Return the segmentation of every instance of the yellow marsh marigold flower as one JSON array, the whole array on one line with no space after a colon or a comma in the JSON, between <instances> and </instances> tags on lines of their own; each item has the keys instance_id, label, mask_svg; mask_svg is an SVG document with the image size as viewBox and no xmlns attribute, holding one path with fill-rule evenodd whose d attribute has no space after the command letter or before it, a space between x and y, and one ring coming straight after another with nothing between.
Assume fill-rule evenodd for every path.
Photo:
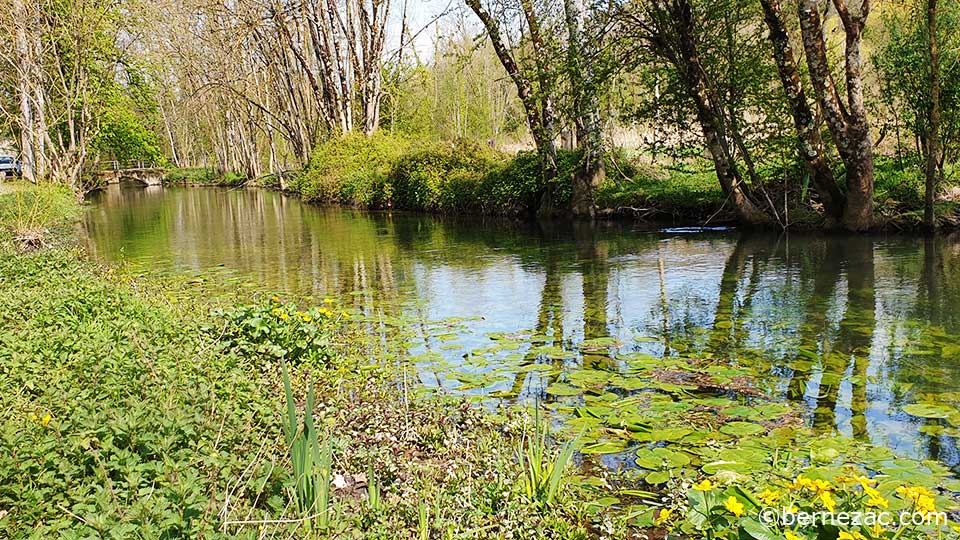
<instances>
[{"instance_id":1,"label":"yellow marsh marigold flower","mask_svg":"<svg viewBox=\"0 0 960 540\"><path fill-rule=\"evenodd\" d=\"M915 507L917 511L923 513L928 514L936 512L935 502L933 498L925 495L920 495L915 503Z\"/></svg>"},{"instance_id":2,"label":"yellow marsh marigold flower","mask_svg":"<svg viewBox=\"0 0 960 540\"><path fill-rule=\"evenodd\" d=\"M726 509L737 517L743 516L745 512L745 507L735 496L731 496L724 502L724 506Z\"/></svg>"},{"instance_id":3,"label":"yellow marsh marigold flower","mask_svg":"<svg viewBox=\"0 0 960 540\"><path fill-rule=\"evenodd\" d=\"M860 533L856 531L852 533L845 531L840 531L838 536L838 540L866 540L866 538Z\"/></svg>"},{"instance_id":4,"label":"yellow marsh marigold flower","mask_svg":"<svg viewBox=\"0 0 960 540\"><path fill-rule=\"evenodd\" d=\"M764 504L771 506L777 503L781 497L781 492L778 490L770 491L769 489L765 489L758 497Z\"/></svg>"},{"instance_id":5,"label":"yellow marsh marigold flower","mask_svg":"<svg viewBox=\"0 0 960 540\"><path fill-rule=\"evenodd\" d=\"M50 422L52 418L50 414L48 413L43 415L40 421L43 426L47 426Z\"/></svg>"},{"instance_id":6,"label":"yellow marsh marigold flower","mask_svg":"<svg viewBox=\"0 0 960 540\"><path fill-rule=\"evenodd\" d=\"M325 298L323 301L324 304L330 305L334 303L334 300L330 298Z\"/></svg>"},{"instance_id":7,"label":"yellow marsh marigold flower","mask_svg":"<svg viewBox=\"0 0 960 540\"><path fill-rule=\"evenodd\" d=\"M281 312L279 316L280 319L285 321L286 320L290 317L289 316L286 312Z\"/></svg>"},{"instance_id":8,"label":"yellow marsh marigold flower","mask_svg":"<svg viewBox=\"0 0 960 540\"><path fill-rule=\"evenodd\" d=\"M658 526L662 525L670 520L675 510L668 508L664 508L660 510L660 511L656 519L655 518L654 524Z\"/></svg>"},{"instance_id":9,"label":"yellow marsh marigold flower","mask_svg":"<svg viewBox=\"0 0 960 540\"><path fill-rule=\"evenodd\" d=\"M871 496L866 504L867 507L882 508L886 509L889 508L889 504L887 500L883 497L878 495L879 496Z\"/></svg>"},{"instance_id":10,"label":"yellow marsh marigold flower","mask_svg":"<svg viewBox=\"0 0 960 540\"><path fill-rule=\"evenodd\" d=\"M693 485L693 489L697 491L705 492L710 491L715 487L709 479L705 479L698 483Z\"/></svg>"},{"instance_id":11,"label":"yellow marsh marigold flower","mask_svg":"<svg viewBox=\"0 0 960 540\"><path fill-rule=\"evenodd\" d=\"M790 489L795 490L799 490L805 488L812 488L813 482L802 475L798 475L795 479L793 483L790 487Z\"/></svg>"},{"instance_id":12,"label":"yellow marsh marigold flower","mask_svg":"<svg viewBox=\"0 0 960 540\"><path fill-rule=\"evenodd\" d=\"M835 511L836 507L836 502L832 495L830 491L824 491L819 494L819 498L822 503L827 510L831 513Z\"/></svg>"},{"instance_id":13,"label":"yellow marsh marigold flower","mask_svg":"<svg viewBox=\"0 0 960 540\"><path fill-rule=\"evenodd\" d=\"M865 490L869 487L876 484L876 480L861 475L855 479L861 486Z\"/></svg>"},{"instance_id":14,"label":"yellow marsh marigold flower","mask_svg":"<svg viewBox=\"0 0 960 540\"><path fill-rule=\"evenodd\" d=\"M811 482L811 486L810 488L818 494L831 491L833 488L829 482L822 480L818 479Z\"/></svg>"},{"instance_id":15,"label":"yellow marsh marigold flower","mask_svg":"<svg viewBox=\"0 0 960 540\"><path fill-rule=\"evenodd\" d=\"M880 537L885 531L886 533L886 529L879 524L874 524L869 530L874 537Z\"/></svg>"},{"instance_id":16,"label":"yellow marsh marigold flower","mask_svg":"<svg viewBox=\"0 0 960 540\"><path fill-rule=\"evenodd\" d=\"M272 296L271 300L276 303L278 303L280 302L280 298L277 296Z\"/></svg>"},{"instance_id":17,"label":"yellow marsh marigold flower","mask_svg":"<svg viewBox=\"0 0 960 540\"><path fill-rule=\"evenodd\" d=\"M801 540L801 537L798 535L789 530L787 530L783 532L786 539L787 540Z\"/></svg>"}]
</instances>

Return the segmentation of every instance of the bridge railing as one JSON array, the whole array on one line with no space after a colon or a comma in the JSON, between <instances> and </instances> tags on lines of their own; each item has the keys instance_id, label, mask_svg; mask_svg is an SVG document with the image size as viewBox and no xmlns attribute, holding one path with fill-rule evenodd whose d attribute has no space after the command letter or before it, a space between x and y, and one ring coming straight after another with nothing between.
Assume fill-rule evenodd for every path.
<instances>
[{"instance_id":1,"label":"bridge railing","mask_svg":"<svg viewBox=\"0 0 960 540\"><path fill-rule=\"evenodd\" d=\"M107 161L105 170L115 171L126 170L151 169L158 168L157 164L151 161L144 161L140 160L123 162L114 160L110 161Z\"/></svg>"}]
</instances>

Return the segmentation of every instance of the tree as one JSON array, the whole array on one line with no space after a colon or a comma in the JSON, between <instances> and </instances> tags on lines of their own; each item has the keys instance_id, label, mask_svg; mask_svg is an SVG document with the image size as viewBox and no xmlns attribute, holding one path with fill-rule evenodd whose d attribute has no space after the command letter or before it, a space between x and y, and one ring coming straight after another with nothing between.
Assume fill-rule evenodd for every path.
<instances>
[{"instance_id":1,"label":"tree","mask_svg":"<svg viewBox=\"0 0 960 540\"><path fill-rule=\"evenodd\" d=\"M941 118L940 103L940 78L939 49L937 35L937 0L927 0L927 32L929 48L929 87L930 103L926 152L924 215L924 225L931 230L936 229L936 220L934 210L934 203L938 174L940 154L940 134L939 130Z\"/></svg>"},{"instance_id":2,"label":"tree","mask_svg":"<svg viewBox=\"0 0 960 540\"><path fill-rule=\"evenodd\" d=\"M835 177L821 136L819 120L809 105L785 23L779 0L760 0L764 13L764 19L769 31L769 38L773 45L773 55L797 135L799 154L804 163L813 185L820 197L829 221L835 224L842 220L846 196L840 189Z\"/></svg>"},{"instance_id":3,"label":"tree","mask_svg":"<svg viewBox=\"0 0 960 540\"><path fill-rule=\"evenodd\" d=\"M571 209L574 215L592 217L595 213L594 191L605 178L603 155L603 137L599 106L599 82L593 65L597 61L596 32L588 37L586 27L586 13L582 0L563 0L568 34L567 55L569 76L577 138L580 148L580 162L572 177Z\"/></svg>"},{"instance_id":4,"label":"tree","mask_svg":"<svg viewBox=\"0 0 960 540\"><path fill-rule=\"evenodd\" d=\"M695 18L693 8L689 0L652 0L638 5L636 9L624 12L624 17L628 32L642 43L645 48L671 65L683 87L684 92L694 107L694 113L701 130L705 146L711 158L721 186L738 216L745 223L755 225L769 224L773 221L756 200L738 165L735 152L740 151L744 156L743 145L736 142L721 96L717 91L718 86L704 65L699 48L697 31L702 27Z\"/></svg>"},{"instance_id":5,"label":"tree","mask_svg":"<svg viewBox=\"0 0 960 540\"><path fill-rule=\"evenodd\" d=\"M873 226L874 157L868 117L864 102L862 64L860 47L864 28L870 11L870 0L863 0L858 13L851 12L845 0L833 0L833 5L839 16L845 39L844 56L844 67L846 98L842 99L833 78L827 52L819 0L800 0L798 4L798 17L812 86L840 157L845 167L846 199L841 220L844 227L853 231L863 231Z\"/></svg>"},{"instance_id":6,"label":"tree","mask_svg":"<svg viewBox=\"0 0 960 540\"><path fill-rule=\"evenodd\" d=\"M556 119L554 107L554 75L541 25L541 20L531 0L519 0L522 19L520 34L527 39L532 52L534 69L524 69L515 57L514 47L510 46L503 28L504 13L493 14L478 0L466 0L467 4L480 20L501 63L516 86L518 96L523 106L527 122L534 140L540 162L545 189L539 211L541 215L555 213L556 183L557 176Z\"/></svg>"}]
</instances>

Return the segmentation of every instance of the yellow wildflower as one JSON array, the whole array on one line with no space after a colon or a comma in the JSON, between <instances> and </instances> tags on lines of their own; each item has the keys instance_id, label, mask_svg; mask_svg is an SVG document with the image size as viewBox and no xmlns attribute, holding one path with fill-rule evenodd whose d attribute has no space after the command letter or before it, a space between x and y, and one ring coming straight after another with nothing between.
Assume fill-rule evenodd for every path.
<instances>
[{"instance_id":1,"label":"yellow wildflower","mask_svg":"<svg viewBox=\"0 0 960 540\"><path fill-rule=\"evenodd\" d=\"M334 300L330 298L326 298L323 300L324 304L330 305L334 303Z\"/></svg>"},{"instance_id":2,"label":"yellow wildflower","mask_svg":"<svg viewBox=\"0 0 960 540\"><path fill-rule=\"evenodd\" d=\"M743 516L745 512L745 508L743 504L734 496L730 496L724 503L724 507L733 514L737 517Z\"/></svg>"},{"instance_id":3,"label":"yellow wildflower","mask_svg":"<svg viewBox=\"0 0 960 540\"><path fill-rule=\"evenodd\" d=\"M38 416L34 413L33 412L30 416L30 418L32 421L36 421L38 420Z\"/></svg>"},{"instance_id":4,"label":"yellow wildflower","mask_svg":"<svg viewBox=\"0 0 960 540\"><path fill-rule=\"evenodd\" d=\"M43 426L47 426L50 422L52 418L50 414L48 412L46 415L45 413L41 419L41 423Z\"/></svg>"},{"instance_id":5,"label":"yellow wildflower","mask_svg":"<svg viewBox=\"0 0 960 540\"><path fill-rule=\"evenodd\" d=\"M861 475L855 479L861 486L865 491L871 486L876 484L876 480Z\"/></svg>"},{"instance_id":6,"label":"yellow wildflower","mask_svg":"<svg viewBox=\"0 0 960 540\"><path fill-rule=\"evenodd\" d=\"M822 503L827 510L831 513L835 511L836 507L836 502L833 497L830 491L824 491L819 494L819 498Z\"/></svg>"},{"instance_id":7,"label":"yellow wildflower","mask_svg":"<svg viewBox=\"0 0 960 540\"><path fill-rule=\"evenodd\" d=\"M286 320L290 317L289 316L286 312L281 312L279 316L280 319L285 321Z\"/></svg>"},{"instance_id":8,"label":"yellow wildflower","mask_svg":"<svg viewBox=\"0 0 960 540\"><path fill-rule=\"evenodd\" d=\"M866 540L864 536L860 533L856 531L852 533L845 531L840 531L838 536L838 540Z\"/></svg>"},{"instance_id":9,"label":"yellow wildflower","mask_svg":"<svg viewBox=\"0 0 960 540\"><path fill-rule=\"evenodd\" d=\"M673 514L675 510L668 508L662 508L654 522L658 526L662 525L668 521L669 521Z\"/></svg>"},{"instance_id":10,"label":"yellow wildflower","mask_svg":"<svg viewBox=\"0 0 960 540\"><path fill-rule=\"evenodd\" d=\"M781 497L781 492L777 490L772 491L766 488L758 497L763 503L769 506L775 505Z\"/></svg>"},{"instance_id":11,"label":"yellow wildflower","mask_svg":"<svg viewBox=\"0 0 960 540\"><path fill-rule=\"evenodd\" d=\"M805 488L812 488L813 482L802 475L798 475L791 486L791 490L799 490Z\"/></svg>"},{"instance_id":12,"label":"yellow wildflower","mask_svg":"<svg viewBox=\"0 0 960 540\"><path fill-rule=\"evenodd\" d=\"M818 479L811 482L810 488L818 494L831 491L832 487L829 482L822 480Z\"/></svg>"},{"instance_id":13,"label":"yellow wildflower","mask_svg":"<svg viewBox=\"0 0 960 540\"><path fill-rule=\"evenodd\" d=\"M873 525L870 529L871 534L875 537L880 537L887 530L878 523Z\"/></svg>"},{"instance_id":14,"label":"yellow wildflower","mask_svg":"<svg viewBox=\"0 0 960 540\"><path fill-rule=\"evenodd\" d=\"M870 497L866 504L867 507L884 508L884 509L889 508L889 504L887 500L883 497L878 494L875 496L870 496Z\"/></svg>"},{"instance_id":15,"label":"yellow wildflower","mask_svg":"<svg viewBox=\"0 0 960 540\"><path fill-rule=\"evenodd\" d=\"M341 314L342 317L345 318L349 318L350 315L349 314L347 311L342 311Z\"/></svg>"},{"instance_id":16,"label":"yellow wildflower","mask_svg":"<svg viewBox=\"0 0 960 540\"><path fill-rule=\"evenodd\" d=\"M917 499L915 505L916 511L927 514L934 513L936 512L935 502L933 498L926 495L920 495Z\"/></svg>"},{"instance_id":17,"label":"yellow wildflower","mask_svg":"<svg viewBox=\"0 0 960 540\"><path fill-rule=\"evenodd\" d=\"M276 303L278 303L280 302L280 298L277 296L272 296L271 300Z\"/></svg>"},{"instance_id":18,"label":"yellow wildflower","mask_svg":"<svg viewBox=\"0 0 960 540\"><path fill-rule=\"evenodd\" d=\"M704 492L711 491L714 487L712 483L709 479L705 479L698 483L693 485L693 490Z\"/></svg>"},{"instance_id":19,"label":"yellow wildflower","mask_svg":"<svg viewBox=\"0 0 960 540\"><path fill-rule=\"evenodd\" d=\"M784 533L786 540L801 540L801 537L798 535L787 529Z\"/></svg>"}]
</instances>

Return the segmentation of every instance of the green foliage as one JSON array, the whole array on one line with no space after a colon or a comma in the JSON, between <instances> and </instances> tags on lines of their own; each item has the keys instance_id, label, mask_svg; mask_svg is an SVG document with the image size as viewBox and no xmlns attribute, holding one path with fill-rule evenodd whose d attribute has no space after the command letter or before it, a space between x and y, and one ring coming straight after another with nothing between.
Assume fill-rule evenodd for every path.
<instances>
[{"instance_id":1,"label":"green foliage","mask_svg":"<svg viewBox=\"0 0 960 540\"><path fill-rule=\"evenodd\" d=\"M147 123L145 114L140 111L132 98L115 90L107 101L103 110L100 114L100 130L92 144L102 158L110 158L123 164L135 161L145 161L161 166L166 165L166 159L161 148L159 135Z\"/></svg>"},{"instance_id":2,"label":"green foliage","mask_svg":"<svg viewBox=\"0 0 960 540\"><path fill-rule=\"evenodd\" d=\"M916 2L911 0L893 4L890 9L884 11L883 26L886 36L872 60L880 79L880 100L890 111L889 118L884 119L887 129L896 130L903 124L920 142L925 138L930 105L930 92L929 88L930 66L926 19L926 2ZM960 49L954 45L960 37L960 6L953 2L942 2L938 8L938 37L940 45L941 123L941 138L950 161L956 160L960 151Z\"/></svg>"},{"instance_id":3,"label":"green foliage","mask_svg":"<svg viewBox=\"0 0 960 540\"><path fill-rule=\"evenodd\" d=\"M326 529L330 521L329 508L332 459L332 446L329 438L321 445L314 422L315 399L313 382L309 383L302 427L298 419L290 378L285 361L281 362L287 412L283 427L290 454L294 476L297 504L300 512L305 520L321 529Z\"/></svg>"},{"instance_id":4,"label":"green foliage","mask_svg":"<svg viewBox=\"0 0 960 540\"><path fill-rule=\"evenodd\" d=\"M538 157L534 152L522 152L513 158L486 146L465 140L453 142L412 144L405 139L381 133L368 138L358 135L351 135L324 143L317 148L305 173L289 187L309 200L378 209L391 208L445 213L468 212L483 214L521 214L534 212L539 205L544 188ZM578 153L562 151L558 155L559 176L557 194L557 204L565 204L570 198L570 179L578 159Z\"/></svg>"},{"instance_id":5,"label":"green foliage","mask_svg":"<svg viewBox=\"0 0 960 540\"><path fill-rule=\"evenodd\" d=\"M302 311L294 304L283 304L275 296L269 305L246 305L214 310L213 315L226 321L226 328L208 328L208 333L218 336L224 350L249 358L259 358L322 365L327 363L331 357L330 345L332 334L329 327L342 315L336 315L328 307L312 308Z\"/></svg>"},{"instance_id":6,"label":"green foliage","mask_svg":"<svg viewBox=\"0 0 960 540\"><path fill-rule=\"evenodd\" d=\"M0 369L0 508L7 510L0 520L6 538L131 538L235 537L221 533L215 509L225 506L225 485L233 483L255 455L260 437L280 427L272 422L276 408L260 377L236 370L235 359L206 354L196 341L200 331L190 317L174 316L166 303L141 300L111 272L79 261L75 253L59 250L44 250L30 255L0 254ZM257 467L250 473L270 491L277 479ZM281 512L283 499L264 497L264 506ZM253 430L249 419L259 418Z\"/></svg>"},{"instance_id":7,"label":"green foliage","mask_svg":"<svg viewBox=\"0 0 960 540\"><path fill-rule=\"evenodd\" d=\"M561 489L565 471L569 464L576 448L574 441L568 441L561 445L555 456L551 456L551 451L548 445L548 429L545 421L541 421L538 410L533 427L533 433L527 435L521 439L517 451L518 460L524 472L523 477L524 495L530 500L548 506L555 503Z\"/></svg>"},{"instance_id":8,"label":"green foliage","mask_svg":"<svg viewBox=\"0 0 960 540\"><path fill-rule=\"evenodd\" d=\"M214 169L202 167L193 167L189 168L176 168L169 171L164 175L164 183L192 186L237 186L242 185L247 182L247 178L244 176L235 172L217 173Z\"/></svg>"},{"instance_id":9,"label":"green foliage","mask_svg":"<svg viewBox=\"0 0 960 540\"><path fill-rule=\"evenodd\" d=\"M392 165L409 147L409 143L405 138L379 132L370 137L355 133L332 139L317 146L304 173L291 184L290 189L299 193L307 200L325 203L340 203L380 208L389 198L390 192L385 186L385 179Z\"/></svg>"},{"instance_id":10,"label":"green foliage","mask_svg":"<svg viewBox=\"0 0 960 540\"><path fill-rule=\"evenodd\" d=\"M706 169L701 170L657 169L649 167L633 167L635 171L623 170L623 173L635 172L633 176L627 177L616 169L608 168L608 179L598 188L596 196L598 204L602 207L611 208L626 207L655 208L664 212L673 213L685 216L703 216L716 211L723 204L724 196L713 170Z\"/></svg>"}]
</instances>

